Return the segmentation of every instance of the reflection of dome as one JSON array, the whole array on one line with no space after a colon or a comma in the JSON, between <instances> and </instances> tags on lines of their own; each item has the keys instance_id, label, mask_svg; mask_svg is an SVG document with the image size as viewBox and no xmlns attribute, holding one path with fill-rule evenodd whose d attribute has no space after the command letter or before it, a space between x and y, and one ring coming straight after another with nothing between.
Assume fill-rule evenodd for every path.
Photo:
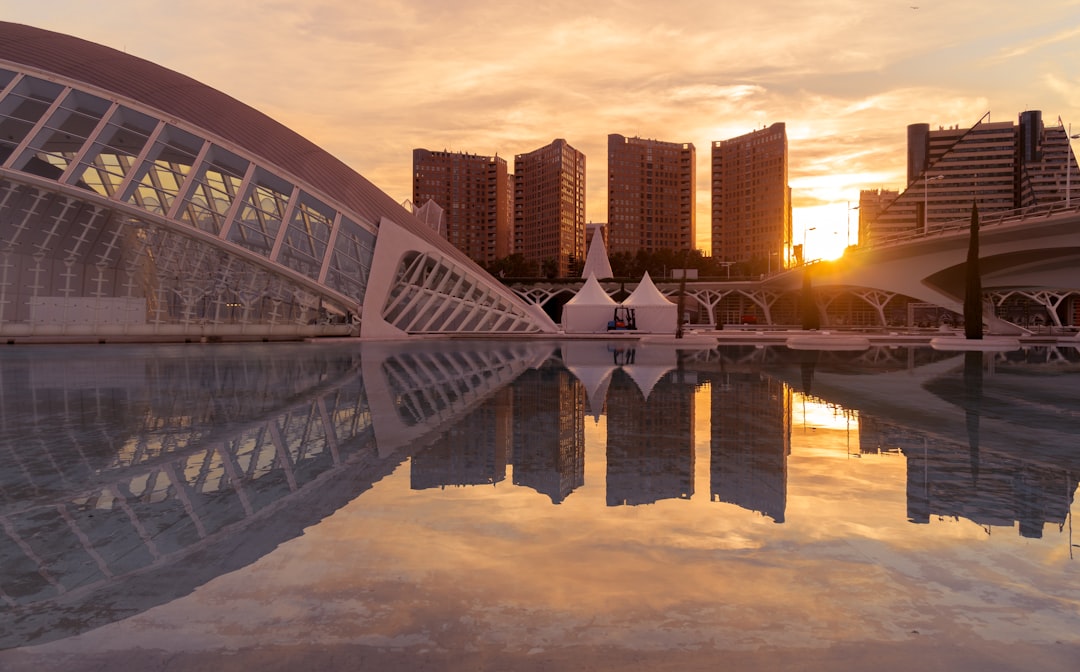
<instances>
[{"instance_id":1,"label":"reflection of dome","mask_svg":"<svg viewBox=\"0 0 1080 672\"><path fill-rule=\"evenodd\" d=\"M23 380L33 408L17 408L7 400L1 437L11 454L24 454L20 467L3 469L0 558L6 602L0 649L20 644L35 630L52 639L127 616L188 592L213 577L249 563L343 505L398 463L379 460L374 447L364 387L359 381L357 354L269 345L254 367L249 353L225 346L199 351L178 347L124 348L122 362L95 350L19 350L0 361L0 377ZM56 430L43 433L39 423ZM187 562L198 554L204 561Z\"/></svg>"},{"instance_id":2,"label":"reflection of dome","mask_svg":"<svg viewBox=\"0 0 1080 672\"><path fill-rule=\"evenodd\" d=\"M247 565L349 502L399 465L404 458L514 380L526 366L549 354L552 346L522 341L503 344L477 341L473 344L370 344L361 351L354 346L212 346L125 346L114 359L99 347L14 350L0 360L0 379L18 383L32 402L18 407L7 398L0 421L0 452L21 457L0 472L0 588L8 605L0 614L0 649L26 644L34 632L46 633L33 642L62 637L137 613L187 593L220 574ZM416 416L402 417L404 402L415 401ZM44 434L39 423L56 426Z\"/></svg>"},{"instance_id":3,"label":"reflection of dome","mask_svg":"<svg viewBox=\"0 0 1080 672\"><path fill-rule=\"evenodd\" d=\"M18 278L11 286L31 288L7 293L0 305L0 333L10 338L63 335L180 338L191 335L234 338L285 338L332 333L350 334L358 317L362 335L399 337L407 334L475 332L496 333L555 332L554 324L356 172L300 136L257 111L195 80L135 57L76 38L11 23L0 23L0 188L0 252L10 257L19 273L45 274L47 285ZM259 295L240 312L226 309L243 293Z\"/></svg>"}]
</instances>

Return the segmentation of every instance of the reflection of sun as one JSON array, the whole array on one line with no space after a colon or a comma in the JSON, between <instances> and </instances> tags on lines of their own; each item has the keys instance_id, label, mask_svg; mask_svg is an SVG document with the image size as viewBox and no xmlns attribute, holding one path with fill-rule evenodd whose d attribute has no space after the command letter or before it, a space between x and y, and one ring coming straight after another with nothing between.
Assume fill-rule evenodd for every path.
<instances>
[{"instance_id":1,"label":"reflection of sun","mask_svg":"<svg viewBox=\"0 0 1080 672\"><path fill-rule=\"evenodd\" d=\"M858 416L856 412L834 404L830 404L798 392L793 392L792 411L792 421L794 425L826 429L845 430L858 428Z\"/></svg>"}]
</instances>

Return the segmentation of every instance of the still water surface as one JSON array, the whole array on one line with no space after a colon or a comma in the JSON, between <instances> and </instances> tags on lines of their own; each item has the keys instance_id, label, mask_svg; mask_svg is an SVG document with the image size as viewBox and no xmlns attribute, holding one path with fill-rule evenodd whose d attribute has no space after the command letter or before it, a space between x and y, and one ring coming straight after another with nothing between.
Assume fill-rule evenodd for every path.
<instances>
[{"instance_id":1,"label":"still water surface","mask_svg":"<svg viewBox=\"0 0 1080 672\"><path fill-rule=\"evenodd\" d=\"M1050 346L1009 353L950 353L902 346L853 352L812 352L753 346L687 350L622 342L466 342L418 344L29 347L0 351L0 669L520 669L976 669L1075 669L1080 660L1080 528L1073 538L1072 508L1080 477L1080 355L1075 347Z\"/></svg>"}]
</instances>

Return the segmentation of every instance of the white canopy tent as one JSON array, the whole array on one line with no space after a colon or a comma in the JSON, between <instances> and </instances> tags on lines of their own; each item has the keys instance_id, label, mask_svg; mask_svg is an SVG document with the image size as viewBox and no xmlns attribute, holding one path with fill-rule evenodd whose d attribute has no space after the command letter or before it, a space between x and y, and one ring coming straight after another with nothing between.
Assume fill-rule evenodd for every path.
<instances>
[{"instance_id":1,"label":"white canopy tent","mask_svg":"<svg viewBox=\"0 0 1080 672\"><path fill-rule=\"evenodd\" d=\"M638 333L655 333L674 334L677 328L678 310L677 305L669 300L660 292L646 271L641 281L632 293L621 304L634 310L637 329Z\"/></svg>"},{"instance_id":2,"label":"white canopy tent","mask_svg":"<svg viewBox=\"0 0 1080 672\"><path fill-rule=\"evenodd\" d=\"M594 275L590 275L585 283L575 296L563 306L562 315L562 324L564 333L603 333L607 331L608 322L612 320L617 303L605 292Z\"/></svg>"}]
</instances>

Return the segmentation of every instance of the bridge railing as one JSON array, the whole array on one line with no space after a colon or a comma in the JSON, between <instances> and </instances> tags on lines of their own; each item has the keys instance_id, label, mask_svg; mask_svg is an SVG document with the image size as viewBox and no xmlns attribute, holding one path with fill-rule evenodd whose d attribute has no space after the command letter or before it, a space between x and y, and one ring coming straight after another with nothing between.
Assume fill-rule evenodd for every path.
<instances>
[{"instance_id":1,"label":"bridge railing","mask_svg":"<svg viewBox=\"0 0 1080 672\"><path fill-rule=\"evenodd\" d=\"M985 214L980 213L980 230L991 227L1039 217L1048 217L1054 214L1080 211L1080 198L1075 205L1067 204L1063 201L1002 211L997 211ZM868 243L864 248L878 248L896 245L966 229L970 226L970 217L948 221L932 229L926 233L919 231L910 231L877 238Z\"/></svg>"}]
</instances>

